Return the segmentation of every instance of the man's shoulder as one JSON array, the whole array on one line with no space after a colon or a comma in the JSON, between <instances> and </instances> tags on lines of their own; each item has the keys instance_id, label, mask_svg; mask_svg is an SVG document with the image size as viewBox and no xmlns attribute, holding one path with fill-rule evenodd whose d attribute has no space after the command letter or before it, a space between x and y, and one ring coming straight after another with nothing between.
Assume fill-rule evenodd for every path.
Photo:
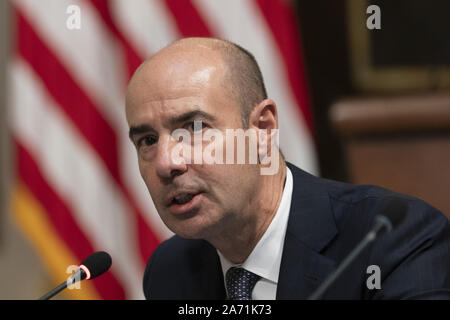
<instances>
[{"instance_id":1,"label":"man's shoulder","mask_svg":"<svg viewBox=\"0 0 450 320\"><path fill-rule=\"evenodd\" d=\"M378 202L388 197L394 197L402 199L411 206L420 208L422 211L433 212L437 210L421 199L394 191L380 186L372 185L356 185L344 182L317 177L300 169L292 164L289 164L294 180L294 196L303 197L328 197L332 203L339 203L346 204L351 206L358 205L369 202ZM295 192L296 187L307 192Z\"/></svg>"},{"instance_id":2,"label":"man's shoulder","mask_svg":"<svg viewBox=\"0 0 450 320\"><path fill-rule=\"evenodd\" d=\"M383 214L381 205L389 198L401 199L404 203L406 214L402 223L392 232L382 235L350 268L356 272L364 271L369 266L377 266L383 276L380 290L369 290L365 288L365 282L359 282L351 277L349 272L336 283L335 290L330 291L330 296L345 296L353 287L354 292L364 292L360 298L369 299L436 298L450 296L450 281L447 275L450 264L450 223L446 216L437 209L421 199L392 191L382 187L371 185L354 185L315 177L295 167L293 168L294 186L293 202L321 205L320 209L328 208L327 212L338 233L322 253L334 261L342 261L347 253L359 242L372 227L376 214ZM324 223L313 232L319 232ZM298 200L301 199L317 199L314 201ZM314 213L326 215L318 211ZM339 288L346 288L345 292ZM298 210L300 216L302 211Z\"/></svg>"},{"instance_id":3,"label":"man's shoulder","mask_svg":"<svg viewBox=\"0 0 450 320\"><path fill-rule=\"evenodd\" d=\"M330 209L329 211L340 232L346 226L352 226L363 233L368 231L372 225L376 214L383 214L380 210L386 202L387 198L395 198L400 199L405 203L406 211L406 215L404 227L415 229L420 227L421 222L426 221L433 226L436 230L447 227L448 223L447 217L437 209L425 201L418 198L393 191L380 186L372 185L356 185L317 177L289 164L294 180L293 202L299 201L299 198L318 199L328 202ZM309 203L319 203L312 201Z\"/></svg>"}]
</instances>

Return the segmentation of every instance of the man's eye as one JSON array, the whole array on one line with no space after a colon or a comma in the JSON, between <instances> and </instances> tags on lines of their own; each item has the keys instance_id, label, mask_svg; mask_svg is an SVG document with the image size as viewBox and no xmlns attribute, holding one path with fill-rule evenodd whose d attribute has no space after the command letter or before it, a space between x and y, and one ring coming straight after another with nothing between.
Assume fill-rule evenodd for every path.
<instances>
[{"instance_id":1,"label":"man's eye","mask_svg":"<svg viewBox=\"0 0 450 320\"><path fill-rule=\"evenodd\" d=\"M202 131L205 126L205 124L201 121L193 121L188 123L187 122L187 126L186 124L187 129L193 131L191 132Z\"/></svg>"},{"instance_id":2,"label":"man's eye","mask_svg":"<svg viewBox=\"0 0 450 320\"><path fill-rule=\"evenodd\" d=\"M137 147L141 147L150 146L157 142L157 138L153 136L145 136L139 139L138 139L137 143Z\"/></svg>"}]
</instances>

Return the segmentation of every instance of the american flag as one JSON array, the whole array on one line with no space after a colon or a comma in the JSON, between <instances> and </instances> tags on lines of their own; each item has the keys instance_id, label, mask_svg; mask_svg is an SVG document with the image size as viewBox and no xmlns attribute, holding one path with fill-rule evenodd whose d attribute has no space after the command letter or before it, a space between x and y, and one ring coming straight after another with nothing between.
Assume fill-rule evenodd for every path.
<instances>
[{"instance_id":1,"label":"american flag","mask_svg":"<svg viewBox=\"0 0 450 320\"><path fill-rule=\"evenodd\" d=\"M9 67L9 110L16 165L16 176L12 197L13 217L38 252L56 284L70 276L65 273L67 266L77 264L96 250L109 251L113 260L111 271L91 282L82 284L81 290L67 290L68 298L83 299L142 299L142 276L146 262L157 245L172 234L160 220L138 170L136 152L128 138L124 110L124 95L127 83L138 65L153 53L177 39L190 36L217 37L235 42L254 54L261 68L269 95L277 104L279 110L280 142L281 149L288 160L309 172L318 173L312 134L312 124L301 44L292 4L285 0L22 0L12 1L13 21L13 50ZM78 9L78 28L70 28L67 21L74 16L73 5Z\"/></svg>"}]
</instances>

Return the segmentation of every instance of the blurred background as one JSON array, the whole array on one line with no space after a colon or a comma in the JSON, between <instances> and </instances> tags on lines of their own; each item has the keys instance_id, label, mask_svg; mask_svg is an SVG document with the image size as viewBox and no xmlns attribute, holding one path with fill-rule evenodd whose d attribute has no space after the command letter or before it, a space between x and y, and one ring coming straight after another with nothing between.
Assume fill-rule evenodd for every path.
<instances>
[{"instance_id":1,"label":"blurred background","mask_svg":"<svg viewBox=\"0 0 450 320\"><path fill-rule=\"evenodd\" d=\"M337 0L312 1L304 0L72 0L0 0L0 153L1 157L0 268L4 276L0 282L0 299L35 299L67 278L68 265L77 264L94 251L105 250L113 256L113 266L110 272L90 283L82 283L81 290L67 290L58 299L142 299L141 280L145 264L155 247L171 234L161 222L138 172L135 150L128 140L124 111L124 94L127 83L135 69L145 58L181 36L213 36L233 41L253 53L261 67L270 97L276 101L280 115L280 143L287 160L318 176L359 184L374 184L424 199L450 217L450 20L446 17L450 11L450 2L443 0L401 0L393 1Z\"/></svg>"}]
</instances>

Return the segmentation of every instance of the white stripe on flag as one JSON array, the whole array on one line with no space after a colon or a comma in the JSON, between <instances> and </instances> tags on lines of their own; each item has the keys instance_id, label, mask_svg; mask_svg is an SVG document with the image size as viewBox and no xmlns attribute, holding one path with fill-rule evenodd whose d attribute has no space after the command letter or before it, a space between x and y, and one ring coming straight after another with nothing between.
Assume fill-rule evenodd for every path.
<instances>
[{"instance_id":1,"label":"white stripe on flag","mask_svg":"<svg viewBox=\"0 0 450 320\"><path fill-rule=\"evenodd\" d=\"M120 0L113 0L109 3L111 4L113 18L121 31L139 54L145 58L172 42L178 37L176 26L171 16L167 11L161 0L133 0L132 2Z\"/></svg>"}]
</instances>

